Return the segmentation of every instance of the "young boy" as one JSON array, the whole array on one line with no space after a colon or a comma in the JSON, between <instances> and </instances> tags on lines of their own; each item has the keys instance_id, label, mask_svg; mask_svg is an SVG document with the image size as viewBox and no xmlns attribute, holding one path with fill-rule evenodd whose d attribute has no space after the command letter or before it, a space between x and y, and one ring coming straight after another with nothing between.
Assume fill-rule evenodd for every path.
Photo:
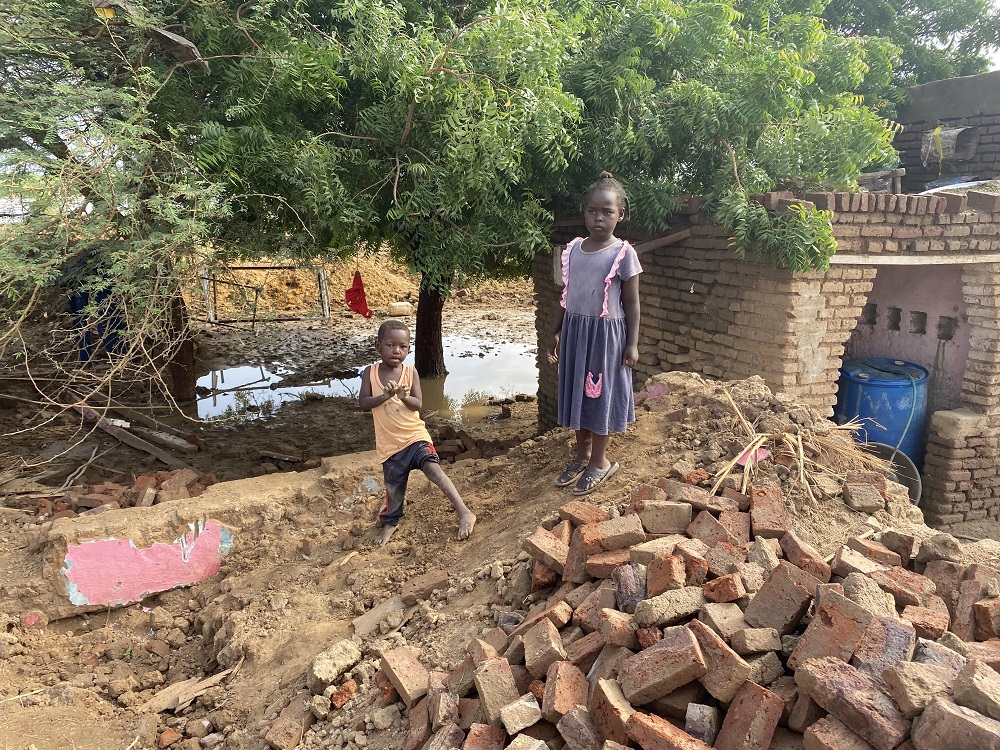
<instances>
[{"instance_id":1,"label":"young boy","mask_svg":"<svg viewBox=\"0 0 1000 750\"><path fill-rule=\"evenodd\" d=\"M382 462L386 492L386 505L378 516L377 527L382 529L373 542L377 547L385 544L393 534L404 513L403 504L410 470L419 469L447 496L458 516L458 540L466 540L471 534L477 518L464 503L451 480L444 474L430 436L419 414L422 398L419 377L414 367L403 363L410 350L410 331L402 321L388 320L381 325L377 333L376 349L382 360L364 369L359 399L361 409L373 412L378 459Z\"/></svg>"}]
</instances>

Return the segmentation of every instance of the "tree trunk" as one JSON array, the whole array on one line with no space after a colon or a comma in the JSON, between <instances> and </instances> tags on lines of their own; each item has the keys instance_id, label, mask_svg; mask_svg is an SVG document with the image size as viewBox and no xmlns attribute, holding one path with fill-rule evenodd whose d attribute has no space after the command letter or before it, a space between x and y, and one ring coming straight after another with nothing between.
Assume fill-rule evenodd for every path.
<instances>
[{"instance_id":1,"label":"tree trunk","mask_svg":"<svg viewBox=\"0 0 1000 750\"><path fill-rule=\"evenodd\" d=\"M429 288L425 278L421 280L416 319L416 343L414 359L416 369L421 378L443 377L447 375L444 359L442 337L442 314L445 298L438 290Z\"/></svg>"},{"instance_id":2,"label":"tree trunk","mask_svg":"<svg viewBox=\"0 0 1000 750\"><path fill-rule=\"evenodd\" d=\"M192 401L196 399L196 378L194 345L187 326L186 308L182 297L178 294L171 302L171 325L173 338L181 338L175 347L169 366L172 383L171 393L174 399L179 402Z\"/></svg>"}]
</instances>

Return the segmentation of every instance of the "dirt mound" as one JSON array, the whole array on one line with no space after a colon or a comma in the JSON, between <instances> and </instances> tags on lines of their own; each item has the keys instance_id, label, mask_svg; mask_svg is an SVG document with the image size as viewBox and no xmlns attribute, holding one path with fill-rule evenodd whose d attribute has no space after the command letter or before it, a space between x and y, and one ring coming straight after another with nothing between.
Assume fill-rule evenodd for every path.
<instances>
[{"instance_id":1,"label":"dirt mound","mask_svg":"<svg viewBox=\"0 0 1000 750\"><path fill-rule=\"evenodd\" d=\"M438 490L417 473L412 476L403 526L384 548L371 548L372 519L383 499L367 480L378 467L360 458L341 471L305 473L299 490L274 503L258 523L248 529L218 575L191 588L159 594L139 606L75 617L49 625L14 611L0 617L0 655L6 664L0 683L5 719L0 725L0 743L42 749L67 747L152 747L174 738L174 747L264 748L264 737L287 708L286 723L296 711L293 696L304 690L308 728L299 747L402 749L409 721L405 709L377 674L384 653L408 645L431 672L451 672L464 661L468 641L501 622L513 622L550 590L534 590L522 541L538 524L559 519L555 511L572 497L551 483L570 457L572 434L556 430L516 446L503 458L462 461L447 470L479 520L471 541L454 542L455 517ZM707 490L750 438L725 391L759 434L817 434L831 428L816 412L769 392L758 378L724 385L677 373L655 377L640 396L639 418L624 436L614 436L609 454L622 466L616 478L587 499L602 508L622 512L638 486L666 478L694 480ZM793 466L766 458L757 465L755 482L780 486L798 534L825 555L868 525L868 515L847 507L835 491L804 490ZM13 599L31 570L38 530L29 517L0 515L6 541L0 548L1 601ZM345 638L361 653L329 683L347 700L334 708L309 673L320 653ZM897 488L874 521L924 538L933 533ZM444 570L448 582L414 603L390 604L406 582L430 570ZM167 687L188 680L193 684L232 669L187 701L160 709L149 703ZM739 491L742 469L736 465L719 490ZM357 636L351 620L364 614L369 632ZM996 548L983 545L971 551L983 559L996 556ZM52 717L75 716L79 723L55 724ZM836 466L844 473L854 470L849 457Z\"/></svg>"}]
</instances>

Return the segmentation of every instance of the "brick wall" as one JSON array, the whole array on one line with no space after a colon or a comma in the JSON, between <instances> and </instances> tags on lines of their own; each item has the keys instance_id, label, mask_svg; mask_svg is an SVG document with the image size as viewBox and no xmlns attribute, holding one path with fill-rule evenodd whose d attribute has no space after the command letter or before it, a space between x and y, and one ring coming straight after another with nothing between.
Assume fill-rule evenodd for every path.
<instances>
[{"instance_id":1,"label":"brick wall","mask_svg":"<svg viewBox=\"0 0 1000 750\"><path fill-rule=\"evenodd\" d=\"M894 145L901 153L901 165L907 169L902 183L905 190L917 192L924 189L925 184L940 177L959 175L973 175L980 179L993 179L1000 175L1000 75L994 72L981 75L933 82L909 89L912 100L901 109L898 120L903 126L903 131L895 137ZM946 128L974 128L972 135L979 139L975 152L968 159L949 159L940 163L935 154L931 156L926 167L921 163L921 143L925 134L933 130L940 125Z\"/></svg>"},{"instance_id":2,"label":"brick wall","mask_svg":"<svg viewBox=\"0 0 1000 750\"><path fill-rule=\"evenodd\" d=\"M975 417L962 423L965 434L957 438L954 428L942 438L934 426L948 422L950 411L932 422L925 473L924 507L931 523L1000 516L1000 477L992 467L1000 457L1000 441L992 437L1000 423L1000 262L971 262L991 253L1000 254L1000 204L971 200L980 210L969 210L964 199L924 196L860 194L809 194L804 197L835 212L834 226L840 250L829 272L796 274L735 257L725 232L707 216L692 214L689 238L639 254L645 272L640 278L642 319L639 342L640 360L634 375L637 387L654 373L666 370L694 371L713 378L736 380L759 374L772 390L784 392L831 414L844 347L857 325L880 264L911 262L934 274L934 264L963 263L962 281L967 320L962 333L971 337L971 348L958 402ZM545 361L552 321L561 292L551 254L538 254L533 265L537 309L540 428L548 429L556 425L556 374ZM557 247L585 230L561 221L552 238Z\"/></svg>"}]
</instances>

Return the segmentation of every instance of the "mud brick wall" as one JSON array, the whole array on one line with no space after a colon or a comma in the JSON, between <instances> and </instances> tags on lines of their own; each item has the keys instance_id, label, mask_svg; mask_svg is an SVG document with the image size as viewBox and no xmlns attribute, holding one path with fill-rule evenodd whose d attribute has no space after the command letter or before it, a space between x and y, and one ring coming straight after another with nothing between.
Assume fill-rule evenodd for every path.
<instances>
[{"instance_id":1,"label":"mud brick wall","mask_svg":"<svg viewBox=\"0 0 1000 750\"><path fill-rule=\"evenodd\" d=\"M829 272L796 274L735 257L725 231L707 216L692 214L689 238L639 254L645 272L640 278L642 316L635 384L639 388L648 376L667 370L693 371L714 379L740 379L759 374L773 391L782 391L831 415L845 345L857 326L880 265L912 265L933 274L935 264L962 265L962 296L967 311L955 334L970 337L970 352L955 410L938 412L930 422L922 504L929 522L942 526L959 520L1000 517L1000 475L994 467L1000 459L1000 386L1000 199L874 194L806 194L804 198L832 211L839 249ZM556 372L545 360L552 322L562 292L552 254L538 254L533 265L537 311L539 378L539 426L546 430L556 425ZM584 230L562 222L552 234L556 248ZM774 206L794 196L772 193L763 199Z\"/></svg>"},{"instance_id":2,"label":"mud brick wall","mask_svg":"<svg viewBox=\"0 0 1000 750\"><path fill-rule=\"evenodd\" d=\"M904 130L894 139L894 146L900 151L901 165L907 170L903 180L903 190L916 192L923 190L926 183L939 178L957 175L972 175L984 180L1000 177L1000 75L996 72L979 75L933 82L910 88L911 101L900 110L898 119ZM921 143L925 134L940 126L947 128L975 128L980 142L971 158L946 160L940 164L936 155L931 156L926 167L921 162Z\"/></svg>"}]
</instances>

